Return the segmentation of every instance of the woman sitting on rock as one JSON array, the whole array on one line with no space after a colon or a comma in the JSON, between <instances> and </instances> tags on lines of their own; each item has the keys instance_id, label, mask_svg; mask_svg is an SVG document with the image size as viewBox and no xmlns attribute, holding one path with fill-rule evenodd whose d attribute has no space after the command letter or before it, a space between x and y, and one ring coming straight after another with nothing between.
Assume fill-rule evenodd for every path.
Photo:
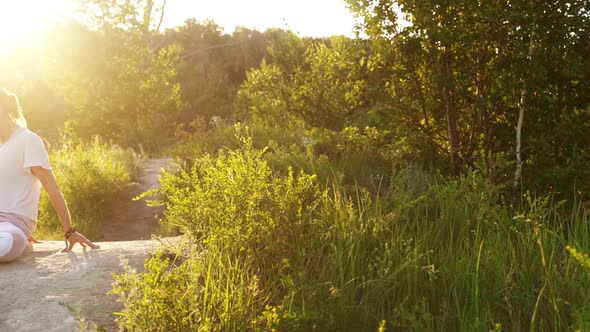
<instances>
[{"instance_id":1,"label":"woman sitting on rock","mask_svg":"<svg viewBox=\"0 0 590 332\"><path fill-rule=\"evenodd\" d=\"M28 241L34 241L31 237L37 223L41 187L45 188L63 226L66 238L70 245L65 250L70 251L76 243L80 243L83 247L89 246L94 249L98 247L73 228L68 208L51 169L47 152L42 139L37 135L26 128L26 123L17 96L0 88L0 262L7 262L15 259L23 253Z\"/></svg>"}]
</instances>

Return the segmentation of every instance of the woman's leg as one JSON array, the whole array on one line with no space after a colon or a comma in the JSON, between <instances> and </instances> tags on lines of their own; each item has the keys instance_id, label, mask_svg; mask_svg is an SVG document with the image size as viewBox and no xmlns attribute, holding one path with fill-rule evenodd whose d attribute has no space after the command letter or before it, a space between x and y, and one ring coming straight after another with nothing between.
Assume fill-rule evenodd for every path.
<instances>
[{"instance_id":1,"label":"woman's leg","mask_svg":"<svg viewBox=\"0 0 590 332\"><path fill-rule=\"evenodd\" d=\"M0 222L0 262L8 262L13 260L19 257L23 252L27 244L27 238L23 231L10 223L6 222Z\"/></svg>"}]
</instances>

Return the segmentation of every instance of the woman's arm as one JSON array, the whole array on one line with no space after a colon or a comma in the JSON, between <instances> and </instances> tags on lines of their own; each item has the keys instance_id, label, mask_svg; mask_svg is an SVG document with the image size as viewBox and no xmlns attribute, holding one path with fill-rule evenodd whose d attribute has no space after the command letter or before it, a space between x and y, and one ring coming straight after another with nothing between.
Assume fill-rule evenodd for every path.
<instances>
[{"instance_id":1,"label":"woman's arm","mask_svg":"<svg viewBox=\"0 0 590 332\"><path fill-rule=\"evenodd\" d=\"M72 226L70 213L62 193L57 184L56 180L52 171L39 166L31 167L31 171L40 181L47 192L50 200L64 229L64 233L68 231ZM66 251L70 251L76 243L80 243L84 247L87 245L94 249L99 248L81 234L76 232L68 238L70 244Z\"/></svg>"}]
</instances>

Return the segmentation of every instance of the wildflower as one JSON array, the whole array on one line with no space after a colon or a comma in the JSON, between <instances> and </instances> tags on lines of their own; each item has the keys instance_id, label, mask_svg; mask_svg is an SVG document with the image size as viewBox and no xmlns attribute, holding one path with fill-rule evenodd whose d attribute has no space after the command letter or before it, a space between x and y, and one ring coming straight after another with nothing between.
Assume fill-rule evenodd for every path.
<instances>
[{"instance_id":1,"label":"wildflower","mask_svg":"<svg viewBox=\"0 0 590 332\"><path fill-rule=\"evenodd\" d=\"M335 299L336 298L340 297L340 289L335 287L332 285L330 285L330 290L329 288L330 293L330 297Z\"/></svg>"}]
</instances>

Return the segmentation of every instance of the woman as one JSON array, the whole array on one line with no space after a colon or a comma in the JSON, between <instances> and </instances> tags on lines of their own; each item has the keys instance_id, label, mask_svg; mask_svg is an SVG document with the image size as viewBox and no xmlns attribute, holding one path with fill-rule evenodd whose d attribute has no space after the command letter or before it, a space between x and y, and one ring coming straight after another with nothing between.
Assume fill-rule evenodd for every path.
<instances>
[{"instance_id":1,"label":"woman","mask_svg":"<svg viewBox=\"0 0 590 332\"><path fill-rule=\"evenodd\" d=\"M46 190L65 232L66 242L70 242L65 251L70 251L76 243L80 243L83 247L89 246L94 249L99 247L91 242L73 228L68 208L52 172L47 152L41 138L26 128L26 124L17 96L0 88L0 262L7 262L15 259L23 253L28 241L34 241L31 236L36 226L40 196L42 187Z\"/></svg>"}]
</instances>

